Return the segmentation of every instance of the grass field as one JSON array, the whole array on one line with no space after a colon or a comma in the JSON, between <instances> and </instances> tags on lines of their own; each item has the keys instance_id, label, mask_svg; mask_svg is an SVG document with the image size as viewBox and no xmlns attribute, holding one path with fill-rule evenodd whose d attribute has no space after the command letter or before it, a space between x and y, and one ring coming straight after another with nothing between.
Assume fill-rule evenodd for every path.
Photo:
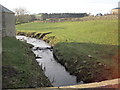
<instances>
[{"instance_id":1,"label":"grass field","mask_svg":"<svg viewBox=\"0 0 120 90\"><path fill-rule=\"evenodd\" d=\"M49 81L45 76L42 70L40 66L39 68L39 64L35 61L35 59L34 55L30 49L31 45L25 44L27 43L21 42L19 41L14 38L6 37L4 37L3 39L3 43L2 58L3 56L2 61L2 76L3 74L2 78L3 80L2 87L3 89L7 88L11 89L9 88L25 88L36 87L51 86L50 82Z\"/></svg>"},{"instance_id":2,"label":"grass field","mask_svg":"<svg viewBox=\"0 0 120 90\"><path fill-rule=\"evenodd\" d=\"M118 44L117 40L118 40L117 32L118 34L117 20L94 20L96 21L92 20L94 21L90 21L78 22L80 21L72 22L64 22L48 23L34 22L18 25L16 27L17 31L34 32L52 32L51 36L52 35L53 35L57 37L60 42L62 41L62 42L66 41L71 42L87 42L101 44L105 44L116 45Z\"/></svg>"},{"instance_id":3,"label":"grass field","mask_svg":"<svg viewBox=\"0 0 120 90\"><path fill-rule=\"evenodd\" d=\"M34 22L18 25L16 27L17 31L30 32L35 32L39 33L52 32L52 34L47 35L47 37L54 36L56 37L54 49L54 52L59 59L58 61L63 64L66 68L71 74L75 74L78 78L78 81L91 82L98 81L115 78L118 77L117 70L117 58L116 60L118 53L117 47L118 45L118 23L117 18L105 18L104 16L102 17L97 17L92 20L78 21L55 22Z\"/></svg>"}]
</instances>

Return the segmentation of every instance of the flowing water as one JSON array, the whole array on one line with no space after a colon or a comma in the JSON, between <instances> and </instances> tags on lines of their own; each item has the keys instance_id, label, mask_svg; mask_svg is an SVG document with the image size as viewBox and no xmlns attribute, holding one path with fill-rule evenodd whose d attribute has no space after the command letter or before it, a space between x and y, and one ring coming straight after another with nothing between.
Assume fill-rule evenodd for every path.
<instances>
[{"instance_id":1,"label":"flowing water","mask_svg":"<svg viewBox=\"0 0 120 90\"><path fill-rule=\"evenodd\" d=\"M35 53L37 62L40 64L38 65L41 65L43 70L44 70L45 75L46 75L54 87L55 86L60 86L73 85L77 84L76 77L77 76L70 75L69 72L66 71L64 66L63 66L56 61L53 56L53 52L51 46L50 46L45 42L44 41L33 38L31 38L24 36L16 36L16 38L22 41L26 41L25 42L33 45L34 47L32 49L33 52Z\"/></svg>"}]
</instances>

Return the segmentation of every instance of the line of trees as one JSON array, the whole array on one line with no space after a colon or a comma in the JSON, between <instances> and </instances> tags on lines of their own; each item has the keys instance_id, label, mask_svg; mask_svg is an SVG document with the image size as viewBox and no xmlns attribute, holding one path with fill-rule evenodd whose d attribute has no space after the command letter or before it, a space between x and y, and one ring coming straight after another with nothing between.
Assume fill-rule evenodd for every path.
<instances>
[{"instance_id":1,"label":"line of trees","mask_svg":"<svg viewBox=\"0 0 120 90\"><path fill-rule=\"evenodd\" d=\"M78 18L86 16L88 16L88 14L86 13L50 13L52 14L44 13L40 13L41 17L41 18L45 19L50 18Z\"/></svg>"},{"instance_id":2,"label":"line of trees","mask_svg":"<svg viewBox=\"0 0 120 90\"><path fill-rule=\"evenodd\" d=\"M24 8L15 8L14 10L16 18L16 24L27 23L35 20L39 20L54 19L69 18L78 18L87 16L90 14L84 13L49 13L51 14L45 13L41 13L34 15L30 15L26 9Z\"/></svg>"}]
</instances>

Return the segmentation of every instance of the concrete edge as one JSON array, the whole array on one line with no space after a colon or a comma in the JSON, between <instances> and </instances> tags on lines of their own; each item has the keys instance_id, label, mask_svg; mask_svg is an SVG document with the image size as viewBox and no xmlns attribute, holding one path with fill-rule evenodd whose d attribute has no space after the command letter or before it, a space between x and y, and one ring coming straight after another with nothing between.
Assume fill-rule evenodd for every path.
<instances>
[{"instance_id":1,"label":"concrete edge","mask_svg":"<svg viewBox=\"0 0 120 90\"><path fill-rule=\"evenodd\" d=\"M116 79L108 80L104 81L91 83L85 84L74 85L68 86L54 87L46 87L34 88L30 88L16 89L6 89L9 90L62 90L60 89L67 90L75 90L89 88L104 88L105 86L118 85L119 84L120 86L120 78L118 78ZM97 89L100 90L102 89ZM117 88L119 88L118 86ZM106 90L105 88L104 90ZM112 90L113 90L113 89L112 88ZM117 90L117 89L116 88L116 90Z\"/></svg>"},{"instance_id":2,"label":"concrete edge","mask_svg":"<svg viewBox=\"0 0 120 90\"><path fill-rule=\"evenodd\" d=\"M74 85L68 86L54 87L46 87L49 88L94 88L101 87L105 86L112 85L120 84L120 78L117 79L109 80L98 82L91 83L85 84Z\"/></svg>"}]
</instances>

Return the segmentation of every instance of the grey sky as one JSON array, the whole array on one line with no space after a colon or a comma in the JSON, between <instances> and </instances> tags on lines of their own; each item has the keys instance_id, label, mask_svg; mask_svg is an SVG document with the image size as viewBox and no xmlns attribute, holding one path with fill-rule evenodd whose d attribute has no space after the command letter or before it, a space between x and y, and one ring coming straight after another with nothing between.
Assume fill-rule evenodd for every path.
<instances>
[{"instance_id":1,"label":"grey sky","mask_svg":"<svg viewBox=\"0 0 120 90\"><path fill-rule=\"evenodd\" d=\"M94 14L99 13L110 13L111 9L118 7L118 4L119 0L0 0L0 4L1 4L8 8L12 10L15 8L22 7L26 8L30 13L83 13L85 12Z\"/></svg>"}]
</instances>

